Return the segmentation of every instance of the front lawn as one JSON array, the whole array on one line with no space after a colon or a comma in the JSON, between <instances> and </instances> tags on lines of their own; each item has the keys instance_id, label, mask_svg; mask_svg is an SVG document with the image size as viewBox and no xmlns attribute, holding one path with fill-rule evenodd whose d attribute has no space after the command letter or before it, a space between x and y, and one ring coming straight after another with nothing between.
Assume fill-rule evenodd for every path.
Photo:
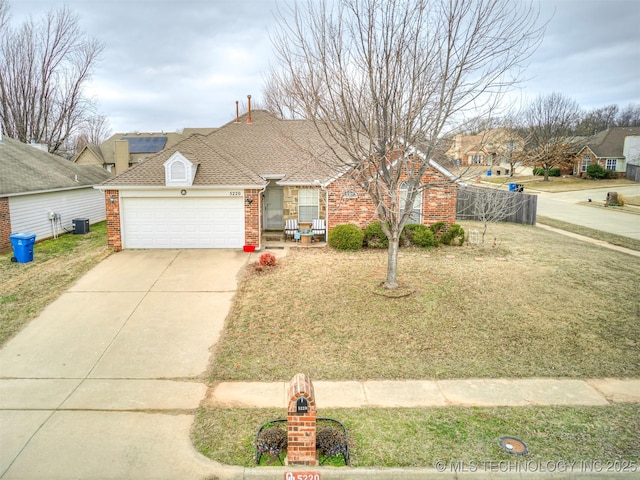
<instances>
[{"instance_id":1,"label":"front lawn","mask_svg":"<svg viewBox=\"0 0 640 480\"><path fill-rule=\"evenodd\" d=\"M106 233L106 221L92 226L88 234L81 235L67 234L35 244L33 261L26 263L12 263L13 252L0 254L0 346L15 335L28 321L34 318L82 275L109 255L111 251L107 248Z\"/></svg>"},{"instance_id":2,"label":"front lawn","mask_svg":"<svg viewBox=\"0 0 640 480\"><path fill-rule=\"evenodd\" d=\"M308 373L313 380L420 379L527 377L558 377L587 378L640 376L640 303L637 294L640 259L530 226L499 224L490 226L485 246L448 247L431 250L414 249L402 250L399 262L399 280L414 293L404 298L388 298L375 294L386 272L386 251L336 252L329 249L293 249L275 268L260 272L250 271L241 283L221 341L217 344L210 372L210 381L286 381L299 372ZM465 229L475 225L464 222Z\"/></svg>"},{"instance_id":3,"label":"front lawn","mask_svg":"<svg viewBox=\"0 0 640 480\"><path fill-rule=\"evenodd\" d=\"M592 467L592 473L602 473L609 463L618 467L613 472L621 472L624 463L628 473L640 471L640 408L634 404L619 404L601 407L464 407L391 409L373 408L351 409L319 409L319 415L339 419L347 426L350 440L350 465L354 467L433 467L450 471L456 466L466 465L467 469L475 468L479 473L495 471L497 465L509 462L539 470L541 465L567 465L573 463L574 473L583 473ZM260 424L284 415L278 409L258 409L222 408L213 410L199 410L192 433L193 441L200 452L221 463L255 467L253 442ZM500 449L498 441L502 436L513 436L525 442L530 453L522 457L513 456Z\"/></svg>"}]
</instances>

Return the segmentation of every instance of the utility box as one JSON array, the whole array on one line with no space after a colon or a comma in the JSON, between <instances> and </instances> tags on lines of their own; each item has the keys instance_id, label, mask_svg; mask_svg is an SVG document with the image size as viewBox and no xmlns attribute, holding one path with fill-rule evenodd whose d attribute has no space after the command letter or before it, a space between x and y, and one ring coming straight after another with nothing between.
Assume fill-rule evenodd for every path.
<instances>
[{"instance_id":1,"label":"utility box","mask_svg":"<svg viewBox=\"0 0 640 480\"><path fill-rule=\"evenodd\" d=\"M72 220L72 223L74 234L85 234L89 232L89 219L87 218L77 218Z\"/></svg>"}]
</instances>

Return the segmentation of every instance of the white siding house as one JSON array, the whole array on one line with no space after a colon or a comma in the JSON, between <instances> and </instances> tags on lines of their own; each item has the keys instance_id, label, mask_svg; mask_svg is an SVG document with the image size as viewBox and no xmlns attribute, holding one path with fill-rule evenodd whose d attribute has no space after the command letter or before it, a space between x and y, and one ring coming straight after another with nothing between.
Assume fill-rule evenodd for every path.
<instances>
[{"instance_id":1,"label":"white siding house","mask_svg":"<svg viewBox=\"0 0 640 480\"><path fill-rule=\"evenodd\" d=\"M76 218L87 218L91 224L105 220L106 212L103 194L92 187L110 178L110 174L99 166L91 165L77 165L68 160L6 137L0 137L0 251L11 250L10 233L35 233L37 241L63 233L72 231L72 220Z\"/></svg>"}]
</instances>

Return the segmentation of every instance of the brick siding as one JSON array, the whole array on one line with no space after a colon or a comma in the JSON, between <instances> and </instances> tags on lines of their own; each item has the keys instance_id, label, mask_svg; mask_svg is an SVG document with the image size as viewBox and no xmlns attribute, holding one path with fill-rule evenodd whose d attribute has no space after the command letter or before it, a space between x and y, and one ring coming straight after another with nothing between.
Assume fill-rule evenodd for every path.
<instances>
[{"instance_id":1,"label":"brick siding","mask_svg":"<svg viewBox=\"0 0 640 480\"><path fill-rule=\"evenodd\" d=\"M105 190L104 194L105 198L107 229L107 237L108 247L117 252L122 250L121 224L120 213L120 207L119 203L120 199L118 190ZM113 196L115 202L111 203L111 198Z\"/></svg>"},{"instance_id":2,"label":"brick siding","mask_svg":"<svg viewBox=\"0 0 640 480\"><path fill-rule=\"evenodd\" d=\"M0 252L4 252L8 251L12 248L10 239L11 229L11 223L9 203L9 197L0 197Z\"/></svg>"},{"instance_id":3,"label":"brick siding","mask_svg":"<svg viewBox=\"0 0 640 480\"><path fill-rule=\"evenodd\" d=\"M244 190L245 200L244 204L245 224L245 245L249 245L258 246L260 241L260 232L262 204L262 200L260 190ZM252 200L251 204L247 203L250 198Z\"/></svg>"},{"instance_id":4,"label":"brick siding","mask_svg":"<svg viewBox=\"0 0 640 480\"><path fill-rule=\"evenodd\" d=\"M287 420L288 439L287 454L287 463L290 465L317 465L316 452L316 418L317 410L313 386L309 377L304 374L298 374L290 380L289 393L289 398ZM303 398L307 399L308 405L308 410L306 414L300 414L296 413L296 403L299 398Z\"/></svg>"}]
</instances>

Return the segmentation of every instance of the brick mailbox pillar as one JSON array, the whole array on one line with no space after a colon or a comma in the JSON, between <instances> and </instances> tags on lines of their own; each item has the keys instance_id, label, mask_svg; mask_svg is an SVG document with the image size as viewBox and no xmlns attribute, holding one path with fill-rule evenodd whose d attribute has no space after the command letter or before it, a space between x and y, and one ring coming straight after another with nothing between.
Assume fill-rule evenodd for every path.
<instances>
[{"instance_id":1,"label":"brick mailbox pillar","mask_svg":"<svg viewBox=\"0 0 640 480\"><path fill-rule=\"evenodd\" d=\"M287 420L288 439L287 456L287 465L317 465L316 454L316 405L313 386L309 377L304 374L297 374L290 380Z\"/></svg>"}]
</instances>

